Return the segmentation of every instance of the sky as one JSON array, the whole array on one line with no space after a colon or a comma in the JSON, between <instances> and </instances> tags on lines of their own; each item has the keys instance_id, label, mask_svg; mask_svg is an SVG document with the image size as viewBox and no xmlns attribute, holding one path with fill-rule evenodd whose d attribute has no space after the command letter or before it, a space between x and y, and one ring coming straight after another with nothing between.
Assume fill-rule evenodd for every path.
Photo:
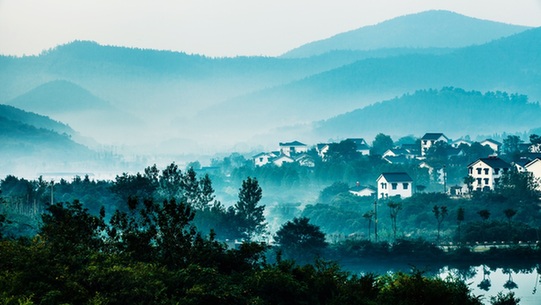
<instances>
[{"instance_id":1,"label":"sky","mask_svg":"<svg viewBox=\"0 0 541 305\"><path fill-rule=\"evenodd\" d=\"M339 33L378 23L399 16L435 9L449 10L471 17L533 27L541 26L541 0L380 0L376 1L358 0L152 0L0 0L0 54L21 56L38 54L42 51L76 40L92 40L104 45L111 45L175 51L218 57L245 55L277 56L306 43L327 38Z\"/></svg>"}]
</instances>

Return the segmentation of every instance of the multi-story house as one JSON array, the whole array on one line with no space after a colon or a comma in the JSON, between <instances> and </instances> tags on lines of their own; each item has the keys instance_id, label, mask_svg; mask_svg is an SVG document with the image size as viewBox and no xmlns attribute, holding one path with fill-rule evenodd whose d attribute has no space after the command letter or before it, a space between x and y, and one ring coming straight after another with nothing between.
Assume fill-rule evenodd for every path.
<instances>
[{"instance_id":1,"label":"multi-story house","mask_svg":"<svg viewBox=\"0 0 541 305\"><path fill-rule=\"evenodd\" d=\"M535 158L535 159L526 164L524 167L526 171L530 172L535 180L536 184L536 189L541 192L541 158Z\"/></svg>"},{"instance_id":2,"label":"multi-story house","mask_svg":"<svg viewBox=\"0 0 541 305\"><path fill-rule=\"evenodd\" d=\"M437 142L442 142L449 143L449 138L448 138L442 133L426 133L421 139L421 156L425 156L428 149Z\"/></svg>"},{"instance_id":3,"label":"multi-story house","mask_svg":"<svg viewBox=\"0 0 541 305\"><path fill-rule=\"evenodd\" d=\"M498 157L493 156L486 158L481 158L468 165L468 173L473 179L471 186L473 190L481 191L490 190L494 190L500 179L503 173L507 172L511 167L511 165Z\"/></svg>"},{"instance_id":4,"label":"multi-story house","mask_svg":"<svg viewBox=\"0 0 541 305\"><path fill-rule=\"evenodd\" d=\"M377 193L379 199L385 199L389 197L398 196L402 198L407 198L412 196L413 182L412 178L408 174L404 172L392 172L388 173L383 173L376 179L377 185Z\"/></svg>"},{"instance_id":5,"label":"multi-story house","mask_svg":"<svg viewBox=\"0 0 541 305\"><path fill-rule=\"evenodd\" d=\"M298 141L295 141L291 142L280 142L279 145L281 154L291 157L297 154L306 153L308 150L308 146Z\"/></svg>"}]
</instances>

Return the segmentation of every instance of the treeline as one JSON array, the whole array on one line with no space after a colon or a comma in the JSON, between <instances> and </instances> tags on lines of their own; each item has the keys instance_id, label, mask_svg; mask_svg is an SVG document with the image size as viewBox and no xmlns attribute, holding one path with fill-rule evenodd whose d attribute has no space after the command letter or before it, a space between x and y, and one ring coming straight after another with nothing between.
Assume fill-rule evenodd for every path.
<instances>
[{"instance_id":1,"label":"treeline","mask_svg":"<svg viewBox=\"0 0 541 305\"><path fill-rule=\"evenodd\" d=\"M418 271L409 274L399 273L381 276L370 274L359 276L344 272L336 264L318 260L314 264L298 265L292 261L281 259L279 253L274 262L268 262L264 254L268 246L263 243L245 242L233 250L216 241L211 233L207 238L198 233L192 222L195 216L193 208L186 201L166 200L159 204L150 199L142 201L133 198L128 201L128 211L115 211L107 224L105 211L101 209L98 215L92 215L77 201L70 203L57 203L48 207L37 235L32 238L0 239L0 300L4 304L255 304L470 304L482 304L480 297L473 296L464 281L427 277ZM512 293L491 298L492 304L513 304L517 302ZM502 303L511 299L514 303ZM0 225L7 219L1 218Z\"/></svg>"}]
</instances>

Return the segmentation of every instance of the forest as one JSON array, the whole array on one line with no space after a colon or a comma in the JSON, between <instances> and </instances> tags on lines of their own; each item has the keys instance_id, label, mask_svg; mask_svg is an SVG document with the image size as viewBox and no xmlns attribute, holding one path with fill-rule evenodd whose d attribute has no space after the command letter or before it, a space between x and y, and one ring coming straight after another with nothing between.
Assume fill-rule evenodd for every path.
<instances>
[{"instance_id":1,"label":"forest","mask_svg":"<svg viewBox=\"0 0 541 305\"><path fill-rule=\"evenodd\" d=\"M416 170L414 165L400 165L400 169L409 171L417 178L427 182L426 188L408 199L393 198L383 201L350 195L346 175L358 178L369 177L382 170L398 168L380 161L375 153L370 157L353 154L349 142L333 144L326 162L317 162L313 168L292 164L257 167L238 153L212 161L212 167L203 168L198 162L189 163L184 169L173 163L160 170L155 164L136 174L122 173L110 181L95 180L87 176L58 181L34 180L8 176L1 181L0 254L0 296L4 304L193 304L207 303L230 304L419 304L423 303L456 304L482 304L482 296L473 296L467 284L456 278L437 278L415 268L409 273L399 272L381 275L352 273L339 266L346 263L396 262L452 264L520 261L535 264L541 257L539 245L539 198L532 177L512 170L493 192L473 192L461 198L455 198L437 189L442 186L432 180L428 172ZM516 304L519 300L511 292L484 299L494 304ZM505 157L518 158L522 152L512 149L518 147L511 136L505 142ZM487 241L504 243L506 247L494 247L487 251L475 251L476 245ZM436 154L431 150L426 158L435 158ZM310 199L299 201L303 195Z\"/></svg>"}]
</instances>

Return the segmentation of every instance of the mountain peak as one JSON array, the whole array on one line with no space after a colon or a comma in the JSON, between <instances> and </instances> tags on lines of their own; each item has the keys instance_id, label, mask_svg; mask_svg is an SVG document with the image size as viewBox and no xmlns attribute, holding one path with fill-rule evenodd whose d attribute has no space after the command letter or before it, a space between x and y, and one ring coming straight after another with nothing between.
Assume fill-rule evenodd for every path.
<instances>
[{"instance_id":1,"label":"mountain peak","mask_svg":"<svg viewBox=\"0 0 541 305\"><path fill-rule=\"evenodd\" d=\"M108 103L100 99L87 90L72 82L64 80L54 80L41 85L18 97L8 103L12 105L25 110L49 115L53 113L85 109L92 109L102 107L111 107Z\"/></svg>"},{"instance_id":2,"label":"mountain peak","mask_svg":"<svg viewBox=\"0 0 541 305\"><path fill-rule=\"evenodd\" d=\"M485 43L500 38L509 36L529 29L528 27L514 25L468 17L454 12L443 10L433 10L397 17L374 25L362 27L354 30L338 34L329 38L309 43L287 52L282 56L294 58L314 56L336 50L367 50L397 48L457 48Z\"/></svg>"}]
</instances>

